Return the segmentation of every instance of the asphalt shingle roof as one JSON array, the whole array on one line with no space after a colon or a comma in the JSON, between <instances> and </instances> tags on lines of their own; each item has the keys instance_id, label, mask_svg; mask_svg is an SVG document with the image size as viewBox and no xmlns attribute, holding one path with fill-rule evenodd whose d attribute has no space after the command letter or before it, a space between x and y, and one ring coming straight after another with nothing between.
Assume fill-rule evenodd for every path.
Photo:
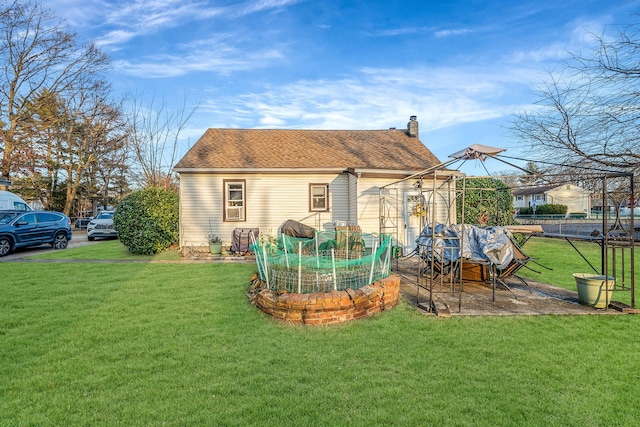
<instances>
[{"instance_id":1,"label":"asphalt shingle roof","mask_svg":"<svg viewBox=\"0 0 640 427\"><path fill-rule=\"evenodd\" d=\"M561 184L552 184L550 185L539 186L533 187L521 188L512 190L512 195L526 195L543 194L551 190L561 186Z\"/></svg>"},{"instance_id":2,"label":"asphalt shingle roof","mask_svg":"<svg viewBox=\"0 0 640 427\"><path fill-rule=\"evenodd\" d=\"M286 130L264 129L232 129L210 128L203 135L175 166L176 169L294 169L299 168L328 169L345 168L419 171L441 163L417 137L409 137L405 130L394 129L384 130Z\"/></svg>"}]
</instances>

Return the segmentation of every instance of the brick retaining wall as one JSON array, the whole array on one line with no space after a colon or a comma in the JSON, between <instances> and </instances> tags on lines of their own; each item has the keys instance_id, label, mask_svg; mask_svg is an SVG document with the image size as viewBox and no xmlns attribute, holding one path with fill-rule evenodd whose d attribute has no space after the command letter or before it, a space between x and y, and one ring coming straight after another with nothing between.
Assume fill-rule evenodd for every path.
<instances>
[{"instance_id":1,"label":"brick retaining wall","mask_svg":"<svg viewBox=\"0 0 640 427\"><path fill-rule=\"evenodd\" d=\"M300 324L320 324L324 325L339 323L370 316L391 308L397 304L400 293L400 276L392 275L355 290L349 289L338 291L305 294L291 293L286 292L282 293L267 289L262 286L255 287L251 298L253 303L262 311L278 319L288 322Z\"/></svg>"}]
</instances>

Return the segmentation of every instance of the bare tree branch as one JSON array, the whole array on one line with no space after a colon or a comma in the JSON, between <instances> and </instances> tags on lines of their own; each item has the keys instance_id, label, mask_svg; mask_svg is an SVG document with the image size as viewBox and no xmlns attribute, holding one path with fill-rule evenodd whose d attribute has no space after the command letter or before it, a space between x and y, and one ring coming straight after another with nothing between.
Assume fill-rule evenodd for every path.
<instances>
[{"instance_id":1,"label":"bare tree branch","mask_svg":"<svg viewBox=\"0 0 640 427\"><path fill-rule=\"evenodd\" d=\"M9 3L4 2L0 14L0 146L2 153L1 175L8 178L15 168L14 163L15 158L28 142L21 127L28 102L34 100L44 89L65 96L70 92L77 91L81 85L95 81L97 77L109 65L109 59L93 45L81 46L77 44L75 35L65 28L62 20L56 17L51 10L44 7L39 2L28 0L17 0Z\"/></svg>"},{"instance_id":2,"label":"bare tree branch","mask_svg":"<svg viewBox=\"0 0 640 427\"><path fill-rule=\"evenodd\" d=\"M189 120L198 108L197 104L189 109L186 97L182 100L182 104L172 111L162 102L158 105L154 105L154 99L145 106L141 100L141 95L132 96L130 108L131 126L130 146L140 172L142 186L154 186L168 189L176 186L172 170L177 160L179 143L182 133L186 128Z\"/></svg>"},{"instance_id":3,"label":"bare tree branch","mask_svg":"<svg viewBox=\"0 0 640 427\"><path fill-rule=\"evenodd\" d=\"M598 48L589 56L575 55L560 73L550 73L548 80L537 89L538 100L536 109L516 114L511 125L512 134L530 146L529 154L533 160L553 160L568 165L572 163L624 171L640 172L640 22L623 28L613 40L604 36L595 36Z\"/></svg>"}]
</instances>

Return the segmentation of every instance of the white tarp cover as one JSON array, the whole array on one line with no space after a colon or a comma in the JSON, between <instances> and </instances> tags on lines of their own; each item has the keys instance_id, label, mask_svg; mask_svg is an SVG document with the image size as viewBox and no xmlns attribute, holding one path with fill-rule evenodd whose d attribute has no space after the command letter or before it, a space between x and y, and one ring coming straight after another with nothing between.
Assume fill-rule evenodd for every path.
<instances>
[{"instance_id":1,"label":"white tarp cover","mask_svg":"<svg viewBox=\"0 0 640 427\"><path fill-rule=\"evenodd\" d=\"M479 159L483 160L489 157L497 155L501 152L506 151L505 149L482 145L480 144L474 144L464 149L448 156L451 158L458 159Z\"/></svg>"},{"instance_id":2,"label":"white tarp cover","mask_svg":"<svg viewBox=\"0 0 640 427\"><path fill-rule=\"evenodd\" d=\"M416 241L420 255L425 259L433 257L443 262L456 261L460 256L460 243L462 239L462 257L469 260L489 261L501 270L507 267L513 258L513 247L507 231L504 227L494 227L482 228L467 224L463 225L458 224L448 227L442 224L437 224L432 231L431 225L426 226Z\"/></svg>"}]
</instances>

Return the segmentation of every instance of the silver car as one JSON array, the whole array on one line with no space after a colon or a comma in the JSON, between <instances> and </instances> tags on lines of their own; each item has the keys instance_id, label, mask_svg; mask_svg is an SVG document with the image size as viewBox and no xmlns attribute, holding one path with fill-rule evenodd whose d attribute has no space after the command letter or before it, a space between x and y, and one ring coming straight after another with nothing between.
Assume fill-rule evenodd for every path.
<instances>
[{"instance_id":1,"label":"silver car","mask_svg":"<svg viewBox=\"0 0 640 427\"><path fill-rule=\"evenodd\" d=\"M102 211L87 224L87 237L89 241L93 241L96 238L113 238L118 237L113 225L113 216L116 211Z\"/></svg>"}]
</instances>

